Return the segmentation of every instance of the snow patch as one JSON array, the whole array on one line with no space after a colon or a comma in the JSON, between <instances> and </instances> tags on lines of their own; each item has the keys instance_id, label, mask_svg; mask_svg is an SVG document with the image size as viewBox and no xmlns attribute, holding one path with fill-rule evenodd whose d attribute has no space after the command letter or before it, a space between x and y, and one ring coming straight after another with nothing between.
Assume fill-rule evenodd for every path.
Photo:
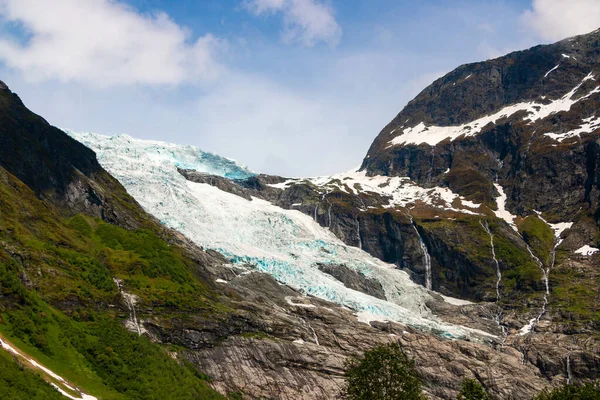
<instances>
[{"instance_id":1,"label":"snow patch","mask_svg":"<svg viewBox=\"0 0 600 400\"><path fill-rule=\"evenodd\" d=\"M516 216L510 213L506 208L507 195L505 193L502 187L499 184L495 183L493 184L499 193L499 195L496 199L497 206L497 210L494 212L497 217L506 221L514 230L518 232L518 230L514 222Z\"/></svg>"},{"instance_id":2,"label":"snow patch","mask_svg":"<svg viewBox=\"0 0 600 400\"><path fill-rule=\"evenodd\" d=\"M559 68L560 64L557 65L546 73L544 76L545 79L550 73Z\"/></svg>"},{"instance_id":3,"label":"snow patch","mask_svg":"<svg viewBox=\"0 0 600 400\"><path fill-rule=\"evenodd\" d=\"M471 305L475 303L473 303L467 300L459 299L443 295L439 294L444 300L447 304L448 303L452 305L459 306Z\"/></svg>"},{"instance_id":4,"label":"snow patch","mask_svg":"<svg viewBox=\"0 0 600 400\"><path fill-rule=\"evenodd\" d=\"M592 247L588 245L585 245L575 251L576 254L579 254L585 256L591 256L597 252L599 252L600 250L600 249Z\"/></svg>"},{"instance_id":5,"label":"snow patch","mask_svg":"<svg viewBox=\"0 0 600 400\"><path fill-rule=\"evenodd\" d=\"M582 125L575 129L567 132L561 133L545 133L544 135L549 137L557 141L561 142L567 139L574 137L580 137L581 134L593 132L600 128L600 120L594 116L587 118L582 120Z\"/></svg>"},{"instance_id":6,"label":"snow patch","mask_svg":"<svg viewBox=\"0 0 600 400\"><path fill-rule=\"evenodd\" d=\"M573 222L562 222L560 223L552 224L548 224L554 232L556 238L559 239L562 233L566 230L571 228L573 224Z\"/></svg>"},{"instance_id":7,"label":"snow patch","mask_svg":"<svg viewBox=\"0 0 600 400\"><path fill-rule=\"evenodd\" d=\"M59 382L63 386L68 389L79 394L79 398L70 394L53 382L48 382L54 387L64 396L74 400L98 400L96 397L85 394L67 383L65 379L32 359L26 357L24 353L22 353L10 345L5 340L0 339L0 347L30 364L33 368L38 369L48 376Z\"/></svg>"},{"instance_id":8,"label":"snow patch","mask_svg":"<svg viewBox=\"0 0 600 400\"><path fill-rule=\"evenodd\" d=\"M388 148L397 145L416 144L427 144L433 146L447 139L452 141L460 137L466 137L478 135L487 124L493 124L502 119L507 118L519 112L525 112L526 114L523 120L528 120L532 122L542 119L559 112L570 110L571 106L576 103L587 98L596 93L600 92L600 86L595 88L587 94L578 98L573 97L585 81L591 80L595 80L591 72L574 88L561 98L553 101L548 104L536 103L535 101L519 103L505 107L499 111L495 113L458 126L428 126L421 122L417 125L403 130L401 134L390 140Z\"/></svg>"},{"instance_id":9,"label":"snow patch","mask_svg":"<svg viewBox=\"0 0 600 400\"><path fill-rule=\"evenodd\" d=\"M295 184L310 183L318 187L324 192L329 192L335 189L354 195L370 192L378 194L389 199L389 203L383 207L387 208L404 207L410 204L419 201L437 208L474 215L478 215L478 213L465 208L478 209L480 204L469 201L448 189L442 187L424 188L416 184L409 177L367 176L365 171L361 171L357 168L344 173L327 176L308 178L294 178L278 184L272 184L268 186L285 189ZM452 205L458 199L464 208L457 208Z\"/></svg>"}]
</instances>

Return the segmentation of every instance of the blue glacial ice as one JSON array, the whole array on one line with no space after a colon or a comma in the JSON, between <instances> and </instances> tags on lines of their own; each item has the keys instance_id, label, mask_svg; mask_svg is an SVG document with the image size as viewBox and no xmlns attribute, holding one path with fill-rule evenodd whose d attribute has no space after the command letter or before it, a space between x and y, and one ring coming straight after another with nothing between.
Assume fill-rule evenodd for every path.
<instances>
[{"instance_id":1,"label":"blue glacial ice","mask_svg":"<svg viewBox=\"0 0 600 400\"><path fill-rule=\"evenodd\" d=\"M430 312L426 304L432 297L427 290L411 281L408 274L371 256L360 249L346 245L327 229L320 226L310 217L295 210L286 210L260 199L248 200L220 190L212 186L188 181L176 171L178 166L233 179L242 179L252 176L253 172L231 160L193 147L137 139L124 135L110 137L96 134L66 131L73 137L95 151L102 166L121 182L128 192L148 211L169 227L178 230L200 246L222 252L233 264L250 265L257 270L271 275L280 282L313 296L334 302L355 311L362 320L376 319L397 321L423 330L436 332L448 337L458 338L480 336L472 330L443 322ZM347 288L339 281L318 269L317 263L344 265L380 282L385 292L387 301Z\"/></svg>"}]
</instances>

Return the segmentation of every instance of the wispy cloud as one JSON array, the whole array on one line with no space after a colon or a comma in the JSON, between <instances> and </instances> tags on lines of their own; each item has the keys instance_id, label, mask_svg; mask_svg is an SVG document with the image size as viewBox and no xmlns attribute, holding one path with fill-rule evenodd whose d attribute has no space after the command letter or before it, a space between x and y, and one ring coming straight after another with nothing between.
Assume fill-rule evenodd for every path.
<instances>
[{"instance_id":1,"label":"wispy cloud","mask_svg":"<svg viewBox=\"0 0 600 400\"><path fill-rule=\"evenodd\" d=\"M282 39L285 43L299 43L310 48L321 41L335 47L339 42L342 35L342 31L335 18L333 9L329 6L316 0L247 0L243 3L250 12L256 15L271 14L281 14L284 21L284 28L281 35Z\"/></svg>"},{"instance_id":2,"label":"wispy cloud","mask_svg":"<svg viewBox=\"0 0 600 400\"><path fill-rule=\"evenodd\" d=\"M143 15L123 4L112 0L54 0L50 3L46 0L0 0L0 15L5 24L12 24L26 32L28 38L25 42L19 37L0 37L0 59L9 67L20 72L31 80L58 80L64 82L72 81L101 86L128 84L179 84L183 82L209 80L218 74L220 67L215 60L215 51L219 41L209 34L192 41L188 31L171 20L167 14L158 12L148 15Z\"/></svg>"},{"instance_id":3,"label":"wispy cloud","mask_svg":"<svg viewBox=\"0 0 600 400\"><path fill-rule=\"evenodd\" d=\"M521 20L524 26L542 39L552 41L592 31L600 27L600 1L596 0L533 0L531 8L523 13Z\"/></svg>"}]
</instances>

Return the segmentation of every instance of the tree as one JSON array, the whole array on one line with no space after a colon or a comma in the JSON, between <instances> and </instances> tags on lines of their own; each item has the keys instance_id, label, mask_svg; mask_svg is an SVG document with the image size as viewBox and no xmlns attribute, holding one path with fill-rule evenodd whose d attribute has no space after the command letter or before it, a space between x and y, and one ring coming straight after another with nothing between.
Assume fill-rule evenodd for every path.
<instances>
[{"instance_id":1,"label":"tree","mask_svg":"<svg viewBox=\"0 0 600 400\"><path fill-rule=\"evenodd\" d=\"M544 391L533 399L536 400L595 400L600 399L600 386L599 382L594 384L586 384L581 386L573 385L568 385L549 391Z\"/></svg>"},{"instance_id":2,"label":"tree","mask_svg":"<svg viewBox=\"0 0 600 400\"><path fill-rule=\"evenodd\" d=\"M346 365L346 375L347 382L346 395L349 400L420 400L424 399L422 392L422 384L415 369L414 360L410 359L403 350L398 342L385 345L379 345L365 352L363 357L349 359Z\"/></svg>"},{"instance_id":3,"label":"tree","mask_svg":"<svg viewBox=\"0 0 600 400\"><path fill-rule=\"evenodd\" d=\"M492 400L491 396L487 393L483 386L475 379L466 379L462 382L460 391L457 397L458 400Z\"/></svg>"}]
</instances>

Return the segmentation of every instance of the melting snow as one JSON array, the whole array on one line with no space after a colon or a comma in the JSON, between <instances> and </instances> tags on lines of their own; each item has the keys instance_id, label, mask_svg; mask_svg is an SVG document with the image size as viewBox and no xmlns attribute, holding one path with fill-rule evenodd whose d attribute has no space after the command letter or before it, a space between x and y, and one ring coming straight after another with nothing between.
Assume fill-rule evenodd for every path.
<instances>
[{"instance_id":1,"label":"melting snow","mask_svg":"<svg viewBox=\"0 0 600 400\"><path fill-rule=\"evenodd\" d=\"M407 177L367 176L365 171L354 169L345 173L322 177L290 179L281 183L268 185L276 188L285 189L295 184L310 183L326 191L337 189L349 194L357 195L360 193L371 192L391 198L389 204L385 205L386 208L405 207L409 204L420 201L426 204L451 211L477 215L474 211L462 208L456 208L451 205L455 200L459 200L463 207L478 209L481 205L465 199L447 188L440 187L426 188L417 185Z\"/></svg>"},{"instance_id":2,"label":"melting snow","mask_svg":"<svg viewBox=\"0 0 600 400\"><path fill-rule=\"evenodd\" d=\"M184 161L179 157L191 157L196 169L236 177L249 175L248 170L218 156L204 157L204 153L189 147L139 140L121 136L114 138L98 135L68 132L74 137L95 150L101 165L120 181L131 195L147 210L168 226L180 231L203 248L219 251L233 263L239 265L252 265L256 270L270 274L279 281L303 292L347 307L359 313L366 312L382 318L401 322L421 329L440 331L452 337L491 335L466 328L445 323L433 315L426 305L432 298L425 288L413 282L406 273L369 255L360 249L346 245L331 232L317 223L310 217L296 210L285 210L260 199L247 200L209 185L187 181L175 168ZM348 288L331 276L319 270L317 263L343 265L381 283L388 301L382 300ZM425 196L432 192L454 199L456 195L446 189L422 189L406 183L410 191ZM357 172L356 181L375 186L374 182ZM375 178L382 183L395 178ZM399 186L404 187L404 182L395 177Z\"/></svg>"},{"instance_id":3,"label":"melting snow","mask_svg":"<svg viewBox=\"0 0 600 400\"><path fill-rule=\"evenodd\" d=\"M96 397L88 395L69 385L65 379L32 359L28 358L24 353L22 353L10 345L5 340L0 339L0 347L17 357L29 363L33 367L42 371L43 373L61 383L61 385L70 390L78 393L79 397L73 396L54 383L52 382L48 382L64 396L74 400L97 400Z\"/></svg>"},{"instance_id":4,"label":"melting snow","mask_svg":"<svg viewBox=\"0 0 600 400\"><path fill-rule=\"evenodd\" d=\"M582 120L583 124L579 128L563 133L545 133L544 135L549 137L560 142L566 139L574 137L579 137L583 133L589 133L594 131L600 127L600 120L594 116L587 118Z\"/></svg>"},{"instance_id":5,"label":"melting snow","mask_svg":"<svg viewBox=\"0 0 600 400\"><path fill-rule=\"evenodd\" d=\"M508 106L493 114L489 115L459 126L427 126L422 122L415 126L403 130L401 134L390 140L388 148L396 145L415 144L423 144L435 145L446 139L454 140L462 136L466 137L478 135L486 125L511 116L518 112L525 112L526 116L522 119L533 122L559 112L570 110L571 106L579 101L587 98L593 94L600 92L600 85L584 96L577 98L573 98L583 83L589 80L595 80L591 72L574 88L560 99L552 101L548 104L537 103L533 101L520 103Z\"/></svg>"},{"instance_id":6,"label":"melting snow","mask_svg":"<svg viewBox=\"0 0 600 400\"><path fill-rule=\"evenodd\" d=\"M543 217L541 212L536 210L533 210L543 222L550 226L550 227L554 232L554 234L556 239L560 239L561 234L566 230L571 228L573 224L573 222L563 222L552 224L546 221Z\"/></svg>"},{"instance_id":7,"label":"melting snow","mask_svg":"<svg viewBox=\"0 0 600 400\"><path fill-rule=\"evenodd\" d=\"M588 245L586 245L576 250L575 253L578 254L585 256L591 256L597 252L599 252L600 250L600 249L592 247Z\"/></svg>"},{"instance_id":8,"label":"melting snow","mask_svg":"<svg viewBox=\"0 0 600 400\"><path fill-rule=\"evenodd\" d=\"M560 238L561 234L566 230L571 228L573 224L572 222L562 222L560 223L552 224L548 224L554 232L557 239Z\"/></svg>"},{"instance_id":9,"label":"melting snow","mask_svg":"<svg viewBox=\"0 0 600 400\"><path fill-rule=\"evenodd\" d=\"M444 300L446 302L453 305L458 306L470 305L475 304L467 300L459 299L443 295L439 294Z\"/></svg>"},{"instance_id":10,"label":"melting snow","mask_svg":"<svg viewBox=\"0 0 600 400\"><path fill-rule=\"evenodd\" d=\"M496 217L505 220L514 230L518 232L518 230L514 222L516 216L510 213L506 208L507 195L505 193L503 189L498 183L493 184L499 193L499 195L496 199L497 206L497 210L495 212Z\"/></svg>"},{"instance_id":11,"label":"melting snow","mask_svg":"<svg viewBox=\"0 0 600 400\"><path fill-rule=\"evenodd\" d=\"M552 72L558 68L559 68L560 64L557 65L546 73L544 76L545 79L551 72Z\"/></svg>"}]
</instances>

